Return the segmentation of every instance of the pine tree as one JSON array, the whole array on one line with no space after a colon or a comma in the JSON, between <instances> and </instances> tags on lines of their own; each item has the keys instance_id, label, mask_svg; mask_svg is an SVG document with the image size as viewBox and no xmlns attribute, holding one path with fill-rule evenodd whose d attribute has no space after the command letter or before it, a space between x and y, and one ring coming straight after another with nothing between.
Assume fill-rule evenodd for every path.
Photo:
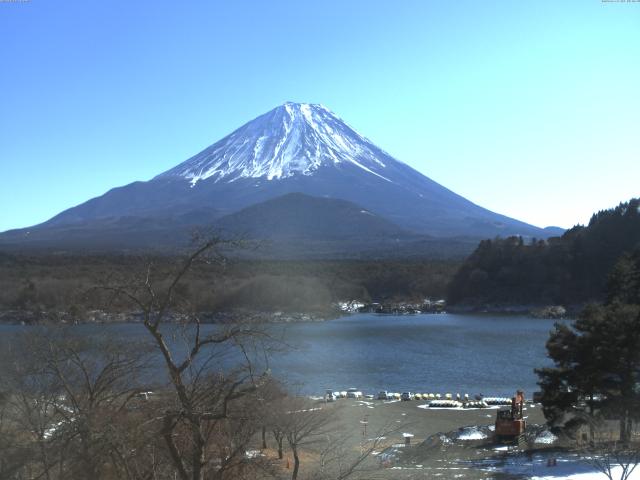
<instances>
[{"instance_id":1,"label":"pine tree","mask_svg":"<svg viewBox=\"0 0 640 480\"><path fill-rule=\"evenodd\" d=\"M607 289L607 303L640 304L640 248L638 248L632 253L624 253L617 262L609 275Z\"/></svg>"},{"instance_id":2,"label":"pine tree","mask_svg":"<svg viewBox=\"0 0 640 480\"><path fill-rule=\"evenodd\" d=\"M609 277L608 303L604 305L591 305L584 309L577 321L570 325L557 324L547 343L548 354L555 366L536 370L542 390L542 401L544 414L551 426L569 433L584 424L592 425L595 417L617 418L620 422L619 435L623 442L630 441L633 424L640 416L640 281L640 254L622 256Z\"/></svg>"}]
</instances>

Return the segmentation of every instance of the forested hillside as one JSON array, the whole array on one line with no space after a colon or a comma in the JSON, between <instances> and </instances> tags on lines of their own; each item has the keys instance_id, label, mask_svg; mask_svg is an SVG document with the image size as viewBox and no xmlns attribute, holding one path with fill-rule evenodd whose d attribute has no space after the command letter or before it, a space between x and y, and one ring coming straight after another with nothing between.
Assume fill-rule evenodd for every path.
<instances>
[{"instance_id":1,"label":"forested hillside","mask_svg":"<svg viewBox=\"0 0 640 480\"><path fill-rule=\"evenodd\" d=\"M607 278L617 260L624 254L630 254L640 248L640 199L633 199L612 209L601 211L593 215L587 226L576 226L560 237L526 242L520 237L482 241L475 251L464 263L454 277L448 288L448 300L450 304L482 306L560 304L569 305L578 305L594 300L604 300Z\"/></svg>"}]
</instances>

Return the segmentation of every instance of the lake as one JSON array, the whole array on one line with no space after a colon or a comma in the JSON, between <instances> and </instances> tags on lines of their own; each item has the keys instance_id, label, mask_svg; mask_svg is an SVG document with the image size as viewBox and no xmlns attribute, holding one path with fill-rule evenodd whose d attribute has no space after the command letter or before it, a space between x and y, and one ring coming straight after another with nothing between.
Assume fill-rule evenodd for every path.
<instances>
[{"instance_id":1,"label":"lake","mask_svg":"<svg viewBox=\"0 0 640 480\"><path fill-rule=\"evenodd\" d=\"M284 337L291 349L273 354L269 361L273 374L288 383L294 391L311 395L321 395L326 388L344 390L349 387L356 387L367 393L374 393L380 390L434 393L459 393L510 396L520 387L529 395L537 389L534 368L551 364L546 356L545 343L554 324L553 320L535 319L527 316L452 314L396 315L356 314L325 322L269 325L269 329ZM107 328L126 338L147 338L143 328L140 324L91 325L72 327L89 333ZM0 325L0 333L4 336L12 332L32 328L12 325Z\"/></svg>"}]
</instances>

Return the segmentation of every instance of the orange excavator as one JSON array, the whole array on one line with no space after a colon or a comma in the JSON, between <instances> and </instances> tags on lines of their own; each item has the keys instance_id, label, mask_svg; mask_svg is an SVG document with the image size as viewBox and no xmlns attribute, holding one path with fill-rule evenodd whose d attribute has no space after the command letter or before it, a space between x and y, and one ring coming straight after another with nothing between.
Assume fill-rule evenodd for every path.
<instances>
[{"instance_id":1,"label":"orange excavator","mask_svg":"<svg viewBox=\"0 0 640 480\"><path fill-rule=\"evenodd\" d=\"M510 441L515 441L525 432L526 426L526 422L523 417L524 393L522 390L518 390L515 397L512 397L511 407L498 410L495 425L495 438L497 442Z\"/></svg>"}]
</instances>

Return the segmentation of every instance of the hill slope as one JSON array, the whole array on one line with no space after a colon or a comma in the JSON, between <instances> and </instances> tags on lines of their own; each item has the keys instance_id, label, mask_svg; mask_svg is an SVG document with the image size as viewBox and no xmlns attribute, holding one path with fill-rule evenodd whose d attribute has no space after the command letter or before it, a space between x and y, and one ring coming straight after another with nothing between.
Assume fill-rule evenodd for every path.
<instances>
[{"instance_id":1,"label":"hill slope","mask_svg":"<svg viewBox=\"0 0 640 480\"><path fill-rule=\"evenodd\" d=\"M320 198L298 193L291 193L250 206L220 219L214 223L221 230L253 238L307 238L319 240L323 239L392 237L406 237L410 234L387 220L353 203L344 200Z\"/></svg>"},{"instance_id":2,"label":"hill slope","mask_svg":"<svg viewBox=\"0 0 640 480\"><path fill-rule=\"evenodd\" d=\"M292 193L256 204L224 217L214 222L214 231L221 233L223 237L247 240L251 246L256 240L259 249L235 253L242 256L287 259L309 259L330 258L335 259L462 258L469 254L476 245L476 240L467 238L445 239L435 238L406 231L385 219L351 202L335 199L313 197L299 193Z\"/></svg>"}]
</instances>

